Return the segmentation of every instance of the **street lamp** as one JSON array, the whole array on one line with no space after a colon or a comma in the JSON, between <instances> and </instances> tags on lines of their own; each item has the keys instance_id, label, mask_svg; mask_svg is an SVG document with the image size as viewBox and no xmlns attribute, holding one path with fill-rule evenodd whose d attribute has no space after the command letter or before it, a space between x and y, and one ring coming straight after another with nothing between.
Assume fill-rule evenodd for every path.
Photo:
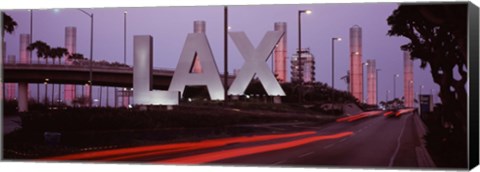
<instances>
[{"instance_id":1,"label":"street lamp","mask_svg":"<svg viewBox=\"0 0 480 172\"><path fill-rule=\"evenodd\" d=\"M362 87L364 87L362 89L362 98L364 94L363 95L365 88L366 88L367 92L367 94L366 94L367 96L366 95L364 99L363 97L363 102L366 103L368 98L368 83L367 84L368 80L368 74L364 74L368 72L365 72L364 71L364 66L368 66L370 64L367 62L363 62L365 63L362 63L362 85L363 83ZM363 81L367 80L367 82L363 82ZM363 86L366 85L367 85L367 87L365 87ZM363 77L366 76L367 76L367 77ZM368 67L367 70L368 71ZM367 79L364 79L365 78Z\"/></svg>"},{"instance_id":2,"label":"street lamp","mask_svg":"<svg viewBox=\"0 0 480 172\"><path fill-rule=\"evenodd\" d=\"M46 106L48 102L47 98L48 96L48 84L49 78L45 78L44 82L45 88L45 95L44 102Z\"/></svg>"},{"instance_id":3,"label":"street lamp","mask_svg":"<svg viewBox=\"0 0 480 172\"><path fill-rule=\"evenodd\" d=\"M332 37L332 79L331 77L332 81L332 89L334 89L334 42L337 41L341 41L342 39L338 37L334 37L333 39Z\"/></svg>"},{"instance_id":4,"label":"street lamp","mask_svg":"<svg viewBox=\"0 0 480 172\"><path fill-rule=\"evenodd\" d=\"M393 79L393 99L397 98L396 97L396 78L397 78L401 75L397 74L394 74Z\"/></svg>"},{"instance_id":5,"label":"street lamp","mask_svg":"<svg viewBox=\"0 0 480 172\"><path fill-rule=\"evenodd\" d=\"M229 98L228 97L228 56L228 30L232 29L230 28L232 27L228 26L228 6L224 6L224 24L223 28L224 32L224 79L224 83L223 83L225 88L224 91L224 98L225 106L227 103Z\"/></svg>"},{"instance_id":6,"label":"street lamp","mask_svg":"<svg viewBox=\"0 0 480 172\"><path fill-rule=\"evenodd\" d=\"M92 107L92 99L91 101L92 95L92 75L93 55L93 31L94 21L94 17L93 13L89 13L81 9L77 9L82 12L88 16L89 16L91 20L91 24L90 47L90 56L89 73L89 80L88 82L90 87L89 90L89 99L90 99L89 103L89 107Z\"/></svg>"},{"instance_id":7,"label":"street lamp","mask_svg":"<svg viewBox=\"0 0 480 172\"><path fill-rule=\"evenodd\" d=\"M422 93L422 91L424 87L424 85L420 85L419 94L420 96Z\"/></svg>"},{"instance_id":8,"label":"street lamp","mask_svg":"<svg viewBox=\"0 0 480 172\"><path fill-rule=\"evenodd\" d=\"M301 52L301 14L303 13L307 14L307 15L312 13L312 11L310 10L299 10L298 13L298 52L297 50L298 58L298 67L299 65L298 71L298 75L300 83L299 96L299 102L302 102L302 95L303 87L302 89L303 83L302 63Z\"/></svg>"},{"instance_id":9,"label":"street lamp","mask_svg":"<svg viewBox=\"0 0 480 172\"><path fill-rule=\"evenodd\" d=\"M386 90L386 97L385 102L388 102L389 97L388 96L390 92L390 90Z\"/></svg>"}]
</instances>

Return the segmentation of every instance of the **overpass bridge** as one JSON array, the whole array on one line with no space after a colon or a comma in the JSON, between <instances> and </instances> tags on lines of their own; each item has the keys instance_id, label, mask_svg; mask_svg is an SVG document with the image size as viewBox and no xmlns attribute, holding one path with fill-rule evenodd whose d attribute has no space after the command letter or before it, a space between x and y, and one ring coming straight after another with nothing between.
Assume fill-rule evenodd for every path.
<instances>
[{"instance_id":1,"label":"overpass bridge","mask_svg":"<svg viewBox=\"0 0 480 172\"><path fill-rule=\"evenodd\" d=\"M82 65L42 64L4 64L3 67L4 76L3 80L7 83L44 83L48 77L48 83L63 84L75 84L82 85L87 83L89 79L89 74L90 70L89 66ZM92 78L93 82L92 85L97 86L125 87L130 88L133 86L133 67L103 66L92 66ZM170 84L174 71L173 69L153 69L153 89L159 89L166 90ZM234 76L230 75L228 79L228 86L233 82ZM221 79L223 82L223 75L221 75Z\"/></svg>"},{"instance_id":2,"label":"overpass bridge","mask_svg":"<svg viewBox=\"0 0 480 172\"><path fill-rule=\"evenodd\" d=\"M48 78L48 83L61 84L85 85L88 81L90 76L90 69L89 65L75 65L53 64L3 64L3 69L4 75L2 80L6 83L18 83L19 99L18 97L19 111L28 111L28 102L27 83L44 83ZM92 85L97 86L125 87L129 88L133 88L133 67L119 66L99 65L97 64L92 66ZM167 90L173 77L174 71L173 69L153 69L153 83L152 88L158 90ZM228 86L232 83L235 77L231 75L228 78ZM221 79L223 82L223 75L220 75Z\"/></svg>"}]
</instances>

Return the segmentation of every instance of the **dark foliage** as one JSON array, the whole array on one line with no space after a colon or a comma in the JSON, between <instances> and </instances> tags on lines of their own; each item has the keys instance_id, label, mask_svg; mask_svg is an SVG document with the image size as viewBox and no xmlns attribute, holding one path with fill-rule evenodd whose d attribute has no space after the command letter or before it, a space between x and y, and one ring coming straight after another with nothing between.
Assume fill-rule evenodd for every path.
<instances>
[{"instance_id":1,"label":"dark foliage","mask_svg":"<svg viewBox=\"0 0 480 172\"><path fill-rule=\"evenodd\" d=\"M5 31L10 34L14 31L17 25L17 22L10 16L3 12L2 13L3 29L3 31ZM2 34L4 34L3 32Z\"/></svg>"}]
</instances>

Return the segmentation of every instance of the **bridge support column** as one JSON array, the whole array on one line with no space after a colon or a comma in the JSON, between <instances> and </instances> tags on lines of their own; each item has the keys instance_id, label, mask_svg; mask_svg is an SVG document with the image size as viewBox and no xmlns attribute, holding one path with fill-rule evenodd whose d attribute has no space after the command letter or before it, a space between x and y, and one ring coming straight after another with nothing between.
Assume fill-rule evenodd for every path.
<instances>
[{"instance_id":1,"label":"bridge support column","mask_svg":"<svg viewBox=\"0 0 480 172\"><path fill-rule=\"evenodd\" d=\"M28 112L28 83L18 83L18 111L21 112Z\"/></svg>"},{"instance_id":2,"label":"bridge support column","mask_svg":"<svg viewBox=\"0 0 480 172\"><path fill-rule=\"evenodd\" d=\"M281 104L282 103L281 98L280 96L273 96L273 103L276 104Z\"/></svg>"}]
</instances>

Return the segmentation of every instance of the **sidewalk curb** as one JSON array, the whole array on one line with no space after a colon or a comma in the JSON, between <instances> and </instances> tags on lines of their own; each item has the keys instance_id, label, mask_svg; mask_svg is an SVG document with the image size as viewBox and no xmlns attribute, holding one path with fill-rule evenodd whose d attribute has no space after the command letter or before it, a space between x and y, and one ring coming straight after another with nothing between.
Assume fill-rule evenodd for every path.
<instances>
[{"instance_id":1,"label":"sidewalk curb","mask_svg":"<svg viewBox=\"0 0 480 172\"><path fill-rule=\"evenodd\" d=\"M420 142L420 146L417 146L415 149L417 157L417 162L420 167L425 167L429 168L436 167L436 166L428 152L426 148L426 142L423 137L426 134L427 130L426 126L425 125L421 120L418 115L413 115L413 117L417 132Z\"/></svg>"}]
</instances>

